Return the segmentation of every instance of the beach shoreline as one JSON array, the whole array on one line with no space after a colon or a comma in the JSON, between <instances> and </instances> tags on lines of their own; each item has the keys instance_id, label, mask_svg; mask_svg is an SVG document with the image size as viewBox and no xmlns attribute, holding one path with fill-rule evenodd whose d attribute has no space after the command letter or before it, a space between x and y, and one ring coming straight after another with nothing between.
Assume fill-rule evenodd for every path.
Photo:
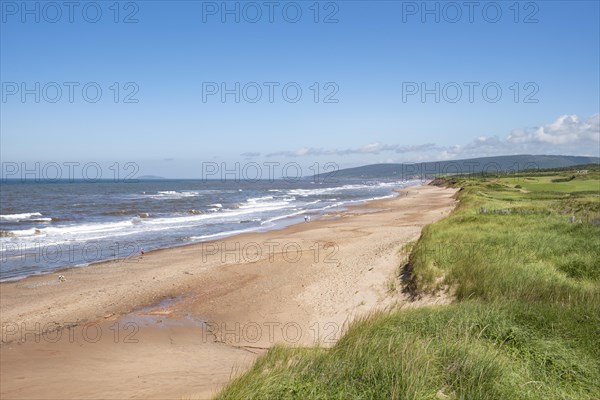
<instances>
[{"instance_id":1,"label":"beach shoreline","mask_svg":"<svg viewBox=\"0 0 600 400\"><path fill-rule=\"evenodd\" d=\"M21 398L48 398L49 393L61 393L63 398L100 397L180 398L188 395L210 397L236 373L245 370L256 357L274 344L301 345L333 345L352 318L405 301L400 293L389 293L386 283L393 277L404 255L400 253L402 245L417 239L423 226L446 216L454 208L454 190L423 185L400 189L400 196L348 206L346 210L320 219L268 231L243 233L217 240L152 251L129 260L110 261L61 270L67 281L60 282L54 273L0 283L0 320L2 324L1 363L4 371L2 381L2 397ZM66 391L63 378L84 373L87 367L107 372L91 381L76 383L71 379ZM90 341L89 332L79 333L89 325L106 333L96 341ZM58 360L74 364L49 374L46 368ZM46 339L68 331L76 334L51 342ZM128 366L119 375L111 371L111 366L124 364ZM135 330L136 343L125 343L123 338ZM135 384L122 386L131 376L139 378ZM33 340L35 333L47 332L40 341ZM160 383L152 380L150 376L159 377Z\"/></svg>"},{"instance_id":2,"label":"beach shoreline","mask_svg":"<svg viewBox=\"0 0 600 400\"><path fill-rule=\"evenodd\" d=\"M78 268L83 268L111 262L117 262L137 257L143 249L145 254L163 250L196 245L202 243L221 240L247 233L260 233L280 230L303 222L302 216L307 216L312 219L319 220L333 214L342 213L346 210L362 208L364 204L397 196L402 189L430 183L426 181L416 182L411 181L405 186L392 190L392 194L373 198L368 198L357 200L350 200L338 206L339 210L325 211L325 209L306 209L295 216L276 217L277 223L267 226L262 226L245 229L228 231L210 235L215 237L208 239L196 239L190 238L186 243L185 241L151 247L143 246L143 242L125 240L117 244L113 249L114 253L95 260L86 260L88 250L103 253L105 249L99 249L92 245L89 250L85 243L78 251L85 254L81 263L71 263L27 274L4 277L0 279L0 283L18 282L28 278L56 274L57 276L63 272ZM36 261L42 257L51 264L55 262L62 262L57 255L69 251L69 246L62 247L58 244L51 243L41 248L29 255L21 252L21 257L31 257ZM117 254L119 248L126 251L127 255ZM6 249L12 250L11 245L6 245Z\"/></svg>"}]
</instances>

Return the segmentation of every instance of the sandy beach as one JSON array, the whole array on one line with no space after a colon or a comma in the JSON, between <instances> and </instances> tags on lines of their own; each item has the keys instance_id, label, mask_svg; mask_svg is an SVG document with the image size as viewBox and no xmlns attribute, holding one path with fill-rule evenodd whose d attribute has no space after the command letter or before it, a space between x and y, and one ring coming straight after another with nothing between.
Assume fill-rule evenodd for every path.
<instances>
[{"instance_id":1,"label":"sandy beach","mask_svg":"<svg viewBox=\"0 0 600 400\"><path fill-rule=\"evenodd\" d=\"M59 282L57 273L0 284L0 318L2 325L0 396L4 399L131 398L211 398L232 377L248 368L257 357L275 343L293 345L334 344L352 318L407 301L398 290L390 291L388 284L407 255L401 252L403 244L416 240L423 226L445 217L455 207L454 190L429 186L418 186L402 190L398 197L370 202L324 218L274 231L243 234L217 241L155 251L126 260L113 260L86 267L60 271L67 281Z\"/></svg>"}]
</instances>

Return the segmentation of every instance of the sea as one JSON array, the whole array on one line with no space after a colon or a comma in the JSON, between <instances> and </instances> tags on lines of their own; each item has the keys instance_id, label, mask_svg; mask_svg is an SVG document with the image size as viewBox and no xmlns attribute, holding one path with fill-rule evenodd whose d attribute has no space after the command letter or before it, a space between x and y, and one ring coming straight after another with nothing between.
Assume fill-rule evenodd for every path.
<instances>
[{"instance_id":1,"label":"sea","mask_svg":"<svg viewBox=\"0 0 600 400\"><path fill-rule=\"evenodd\" d=\"M247 232L273 230L305 221L305 217L314 220L362 202L396 196L395 189L421 184L419 180L386 181L345 180L341 182L328 182L272 180L267 181L175 180L161 179L119 182L107 181L72 181L50 182L7 180L0 183L0 281L18 280L28 276L49 273L67 267L84 267L94 262L138 256L141 252L212 240Z\"/></svg>"}]
</instances>

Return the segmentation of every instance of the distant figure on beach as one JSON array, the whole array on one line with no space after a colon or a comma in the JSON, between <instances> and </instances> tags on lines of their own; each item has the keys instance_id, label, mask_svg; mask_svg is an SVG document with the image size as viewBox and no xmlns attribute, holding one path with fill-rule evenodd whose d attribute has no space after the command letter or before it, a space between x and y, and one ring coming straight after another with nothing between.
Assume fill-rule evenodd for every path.
<instances>
[{"instance_id":1,"label":"distant figure on beach","mask_svg":"<svg viewBox=\"0 0 600 400\"><path fill-rule=\"evenodd\" d=\"M144 256L145 252L143 248L141 248L140 253L140 258L142 258Z\"/></svg>"},{"instance_id":2,"label":"distant figure on beach","mask_svg":"<svg viewBox=\"0 0 600 400\"><path fill-rule=\"evenodd\" d=\"M305 222L309 222L310 220L310 216L305 216L304 219Z\"/></svg>"}]
</instances>

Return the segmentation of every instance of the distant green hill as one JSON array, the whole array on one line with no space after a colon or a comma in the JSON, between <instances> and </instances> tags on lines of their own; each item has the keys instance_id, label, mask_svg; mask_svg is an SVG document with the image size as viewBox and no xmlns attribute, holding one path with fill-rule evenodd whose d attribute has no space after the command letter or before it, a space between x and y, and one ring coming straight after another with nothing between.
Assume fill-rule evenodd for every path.
<instances>
[{"instance_id":1,"label":"distant green hill","mask_svg":"<svg viewBox=\"0 0 600 400\"><path fill-rule=\"evenodd\" d=\"M600 158L594 157L558 155L510 155L508 156L500 156L430 162L391 164L375 164L339 170L334 174L322 174L317 177L321 179L352 178L362 178L371 179L390 178L405 179L413 177L429 177L443 174L466 173L478 173L515 172L534 169L561 168L585 164L596 164L600 163Z\"/></svg>"}]
</instances>

